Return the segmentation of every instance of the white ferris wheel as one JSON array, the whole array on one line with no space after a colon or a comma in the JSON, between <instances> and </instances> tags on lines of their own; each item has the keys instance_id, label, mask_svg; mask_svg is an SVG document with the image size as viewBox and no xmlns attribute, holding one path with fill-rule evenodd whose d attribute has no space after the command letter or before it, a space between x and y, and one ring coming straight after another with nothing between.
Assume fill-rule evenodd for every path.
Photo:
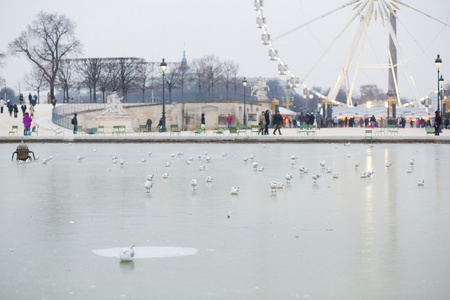
<instances>
[{"instance_id":1,"label":"white ferris wheel","mask_svg":"<svg viewBox=\"0 0 450 300\"><path fill-rule=\"evenodd\" d=\"M448 11L439 17L435 17L428 13L421 7L417 8L407 2L413 1L383 0L317 0L311 1L295 0L254 0L254 7L257 13L256 26L262 30L261 39L262 44L268 47L268 58L278 64L278 75L287 75L289 84L292 88L302 88L304 94L314 94L321 99L325 99L336 105L342 105L343 92L345 92L346 105L353 105L352 98L359 84L374 82L384 86L388 85L387 93L396 100L398 107L403 106L399 96L407 90L413 102L418 104L428 96L415 80L415 74L424 72L426 68L434 67L435 50L434 46L449 32L450 6L443 7ZM328 77L327 88L312 87L313 83L321 82ZM275 3L279 6L283 6L283 13L273 14ZM432 32L425 32L425 23L434 25ZM420 36L425 36L425 42ZM338 94L341 99L337 102Z\"/></svg>"}]
</instances>

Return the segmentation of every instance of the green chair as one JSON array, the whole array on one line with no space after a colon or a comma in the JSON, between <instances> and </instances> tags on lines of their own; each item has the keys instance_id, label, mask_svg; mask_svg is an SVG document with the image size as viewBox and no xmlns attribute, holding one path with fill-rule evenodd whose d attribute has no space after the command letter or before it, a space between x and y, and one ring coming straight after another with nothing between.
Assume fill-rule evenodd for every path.
<instances>
[{"instance_id":1,"label":"green chair","mask_svg":"<svg viewBox=\"0 0 450 300\"><path fill-rule=\"evenodd\" d=\"M146 134L150 134L150 130L148 129L147 125L139 125L139 136L141 133L145 135Z\"/></svg>"},{"instance_id":2,"label":"green chair","mask_svg":"<svg viewBox=\"0 0 450 300\"><path fill-rule=\"evenodd\" d=\"M238 125L237 128L237 132L239 136L240 133L244 133L245 134L247 130L247 127L244 125Z\"/></svg>"},{"instance_id":3,"label":"green chair","mask_svg":"<svg viewBox=\"0 0 450 300\"><path fill-rule=\"evenodd\" d=\"M237 127L229 127L229 131L230 135L234 134L238 135L238 132Z\"/></svg>"},{"instance_id":4,"label":"green chair","mask_svg":"<svg viewBox=\"0 0 450 300\"><path fill-rule=\"evenodd\" d=\"M221 127L219 127L217 131L214 131L214 134L219 135L223 135L226 129L227 128Z\"/></svg>"},{"instance_id":5,"label":"green chair","mask_svg":"<svg viewBox=\"0 0 450 300\"><path fill-rule=\"evenodd\" d=\"M387 126L388 130L388 134L389 133L393 135L395 134L398 135L398 128L394 125L389 125Z\"/></svg>"},{"instance_id":6,"label":"green chair","mask_svg":"<svg viewBox=\"0 0 450 300\"><path fill-rule=\"evenodd\" d=\"M99 125L97 128L96 134L104 134L104 126L103 125Z\"/></svg>"},{"instance_id":7,"label":"green chair","mask_svg":"<svg viewBox=\"0 0 450 300\"><path fill-rule=\"evenodd\" d=\"M9 131L8 135L18 135L18 126L16 125L12 125L11 131Z\"/></svg>"},{"instance_id":8,"label":"green chair","mask_svg":"<svg viewBox=\"0 0 450 300\"><path fill-rule=\"evenodd\" d=\"M297 135L303 134L307 135L307 133L306 126L304 125L300 125L297 129Z\"/></svg>"},{"instance_id":9,"label":"green chair","mask_svg":"<svg viewBox=\"0 0 450 300\"><path fill-rule=\"evenodd\" d=\"M85 133L83 129L82 125L77 125L77 129L76 134L79 135L84 135Z\"/></svg>"},{"instance_id":10,"label":"green chair","mask_svg":"<svg viewBox=\"0 0 450 300\"><path fill-rule=\"evenodd\" d=\"M365 135L364 140L366 143L368 139L369 141L370 139L371 143L373 143L373 139L372 130L365 130Z\"/></svg>"},{"instance_id":11,"label":"green chair","mask_svg":"<svg viewBox=\"0 0 450 300\"><path fill-rule=\"evenodd\" d=\"M176 134L180 135L181 131L179 130L178 125L174 124L175 125L170 125L170 135Z\"/></svg>"}]
</instances>

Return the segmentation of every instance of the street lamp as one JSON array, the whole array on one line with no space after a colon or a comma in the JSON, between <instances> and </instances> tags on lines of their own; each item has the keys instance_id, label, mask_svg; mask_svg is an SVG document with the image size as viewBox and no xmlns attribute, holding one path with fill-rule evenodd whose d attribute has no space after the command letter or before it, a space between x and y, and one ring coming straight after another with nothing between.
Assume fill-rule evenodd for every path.
<instances>
[{"instance_id":1,"label":"street lamp","mask_svg":"<svg viewBox=\"0 0 450 300\"><path fill-rule=\"evenodd\" d=\"M442 94L443 90L442 86L444 81L442 74L439 79L440 86L439 91L439 93L441 101L441 116L444 112L443 103L443 96Z\"/></svg>"},{"instance_id":2,"label":"street lamp","mask_svg":"<svg viewBox=\"0 0 450 300\"><path fill-rule=\"evenodd\" d=\"M246 116L246 89L247 81L245 77L244 78L242 83L244 87L244 108L243 119L243 123L246 127L247 123Z\"/></svg>"},{"instance_id":3,"label":"street lamp","mask_svg":"<svg viewBox=\"0 0 450 300\"><path fill-rule=\"evenodd\" d=\"M442 62L442 58L441 60L439 53L435 61L437 67L438 81L438 86L437 103L437 111L441 110L440 109L440 102L439 104L440 96L440 77L439 75L440 71L439 69Z\"/></svg>"},{"instance_id":4,"label":"street lamp","mask_svg":"<svg viewBox=\"0 0 450 300\"><path fill-rule=\"evenodd\" d=\"M160 127L161 132L166 132L166 124L165 119L166 121L165 114L165 71L167 67L167 64L163 57L161 64L160 62L160 67L162 72L163 86L163 101L162 118L162 122L161 129Z\"/></svg>"}]
</instances>

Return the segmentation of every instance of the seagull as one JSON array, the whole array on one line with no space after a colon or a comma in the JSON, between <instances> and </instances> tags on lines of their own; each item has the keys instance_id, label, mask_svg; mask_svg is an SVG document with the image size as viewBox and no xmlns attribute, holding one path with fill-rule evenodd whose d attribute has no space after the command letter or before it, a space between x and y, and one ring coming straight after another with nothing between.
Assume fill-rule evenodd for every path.
<instances>
[{"instance_id":1,"label":"seagull","mask_svg":"<svg viewBox=\"0 0 450 300\"><path fill-rule=\"evenodd\" d=\"M277 182L275 181L271 181L270 185L271 189L272 192L276 192L277 184Z\"/></svg>"},{"instance_id":2,"label":"seagull","mask_svg":"<svg viewBox=\"0 0 450 300\"><path fill-rule=\"evenodd\" d=\"M301 173L304 173L304 168L305 167L301 166L300 165L299 170Z\"/></svg>"},{"instance_id":3,"label":"seagull","mask_svg":"<svg viewBox=\"0 0 450 300\"><path fill-rule=\"evenodd\" d=\"M314 182L315 184L317 180L318 179L320 178L320 175L314 172L313 171L312 178Z\"/></svg>"},{"instance_id":4,"label":"seagull","mask_svg":"<svg viewBox=\"0 0 450 300\"><path fill-rule=\"evenodd\" d=\"M333 178L339 178L339 174L335 172L334 174L333 172Z\"/></svg>"},{"instance_id":5,"label":"seagull","mask_svg":"<svg viewBox=\"0 0 450 300\"><path fill-rule=\"evenodd\" d=\"M81 160L85 159L85 157L80 155L77 155L77 159L80 161L83 161Z\"/></svg>"},{"instance_id":6,"label":"seagull","mask_svg":"<svg viewBox=\"0 0 450 300\"><path fill-rule=\"evenodd\" d=\"M415 160L413 159L412 158L409 162L409 163L412 167L415 163Z\"/></svg>"},{"instance_id":7,"label":"seagull","mask_svg":"<svg viewBox=\"0 0 450 300\"><path fill-rule=\"evenodd\" d=\"M213 182L213 177L211 176L207 176L206 178L206 182Z\"/></svg>"},{"instance_id":8,"label":"seagull","mask_svg":"<svg viewBox=\"0 0 450 300\"><path fill-rule=\"evenodd\" d=\"M277 189L283 189L284 185L282 182L278 182L277 185Z\"/></svg>"},{"instance_id":9,"label":"seagull","mask_svg":"<svg viewBox=\"0 0 450 300\"><path fill-rule=\"evenodd\" d=\"M189 157L188 159L189 161L193 161L195 159L193 157Z\"/></svg>"},{"instance_id":10,"label":"seagull","mask_svg":"<svg viewBox=\"0 0 450 300\"><path fill-rule=\"evenodd\" d=\"M231 194L233 195L237 195L239 192L239 187L234 186L232 187L231 188Z\"/></svg>"},{"instance_id":11,"label":"seagull","mask_svg":"<svg viewBox=\"0 0 450 300\"><path fill-rule=\"evenodd\" d=\"M113 159L112 162L113 164L117 164L118 160L117 159Z\"/></svg>"},{"instance_id":12,"label":"seagull","mask_svg":"<svg viewBox=\"0 0 450 300\"><path fill-rule=\"evenodd\" d=\"M418 186L423 186L425 181L423 180L425 179L420 179L418 182Z\"/></svg>"},{"instance_id":13,"label":"seagull","mask_svg":"<svg viewBox=\"0 0 450 300\"><path fill-rule=\"evenodd\" d=\"M121 160L120 162L120 166L121 164L123 167L124 163L124 160Z\"/></svg>"},{"instance_id":14,"label":"seagull","mask_svg":"<svg viewBox=\"0 0 450 300\"><path fill-rule=\"evenodd\" d=\"M286 173L285 176L285 180L286 178L287 183L291 183L290 182L293 178L293 177L290 173Z\"/></svg>"},{"instance_id":15,"label":"seagull","mask_svg":"<svg viewBox=\"0 0 450 300\"><path fill-rule=\"evenodd\" d=\"M171 153L171 157L174 158L175 157L175 153Z\"/></svg>"},{"instance_id":16,"label":"seagull","mask_svg":"<svg viewBox=\"0 0 450 300\"><path fill-rule=\"evenodd\" d=\"M208 151L206 151L204 153L206 157L208 155Z\"/></svg>"},{"instance_id":17,"label":"seagull","mask_svg":"<svg viewBox=\"0 0 450 300\"><path fill-rule=\"evenodd\" d=\"M392 164L390 162L386 162L385 166L388 168L391 167Z\"/></svg>"},{"instance_id":18,"label":"seagull","mask_svg":"<svg viewBox=\"0 0 450 300\"><path fill-rule=\"evenodd\" d=\"M358 168L359 164L360 163L356 161L354 164L355 168Z\"/></svg>"},{"instance_id":19,"label":"seagull","mask_svg":"<svg viewBox=\"0 0 450 300\"><path fill-rule=\"evenodd\" d=\"M166 162L165 165L165 167L170 167L171 166L171 162Z\"/></svg>"},{"instance_id":20,"label":"seagull","mask_svg":"<svg viewBox=\"0 0 450 300\"><path fill-rule=\"evenodd\" d=\"M169 177L169 173L163 173L162 177L164 178L168 178Z\"/></svg>"},{"instance_id":21,"label":"seagull","mask_svg":"<svg viewBox=\"0 0 450 300\"><path fill-rule=\"evenodd\" d=\"M141 160L142 163L146 163L147 160L145 158Z\"/></svg>"},{"instance_id":22,"label":"seagull","mask_svg":"<svg viewBox=\"0 0 450 300\"><path fill-rule=\"evenodd\" d=\"M349 154L348 152L347 157L350 158L351 156L350 152Z\"/></svg>"},{"instance_id":23,"label":"seagull","mask_svg":"<svg viewBox=\"0 0 450 300\"><path fill-rule=\"evenodd\" d=\"M152 154L152 152L150 150L148 153L148 156L151 156Z\"/></svg>"},{"instance_id":24,"label":"seagull","mask_svg":"<svg viewBox=\"0 0 450 300\"><path fill-rule=\"evenodd\" d=\"M18 164L23 164L25 162L22 160L18 160Z\"/></svg>"},{"instance_id":25,"label":"seagull","mask_svg":"<svg viewBox=\"0 0 450 300\"><path fill-rule=\"evenodd\" d=\"M227 153L222 153L222 157L226 157L227 155Z\"/></svg>"},{"instance_id":26,"label":"seagull","mask_svg":"<svg viewBox=\"0 0 450 300\"><path fill-rule=\"evenodd\" d=\"M196 179L192 179L191 182L191 184L193 188L194 191L197 185L198 184Z\"/></svg>"},{"instance_id":27,"label":"seagull","mask_svg":"<svg viewBox=\"0 0 450 300\"><path fill-rule=\"evenodd\" d=\"M197 154L197 158L201 159L202 157L202 155L201 154Z\"/></svg>"},{"instance_id":28,"label":"seagull","mask_svg":"<svg viewBox=\"0 0 450 300\"><path fill-rule=\"evenodd\" d=\"M350 146L350 142L346 143L348 144L344 144L344 146Z\"/></svg>"},{"instance_id":29,"label":"seagull","mask_svg":"<svg viewBox=\"0 0 450 300\"><path fill-rule=\"evenodd\" d=\"M208 164L211 160L211 157L210 156L206 156L205 160L206 158L206 162L208 162Z\"/></svg>"},{"instance_id":30,"label":"seagull","mask_svg":"<svg viewBox=\"0 0 450 300\"><path fill-rule=\"evenodd\" d=\"M148 181L152 181L154 177L154 174L151 174L147 176L146 180Z\"/></svg>"},{"instance_id":31,"label":"seagull","mask_svg":"<svg viewBox=\"0 0 450 300\"><path fill-rule=\"evenodd\" d=\"M181 152L179 151L178 150L176 154L178 155L176 156L181 156Z\"/></svg>"},{"instance_id":32,"label":"seagull","mask_svg":"<svg viewBox=\"0 0 450 300\"><path fill-rule=\"evenodd\" d=\"M253 160L255 156L252 154L251 156L250 154L250 159Z\"/></svg>"},{"instance_id":33,"label":"seagull","mask_svg":"<svg viewBox=\"0 0 450 300\"><path fill-rule=\"evenodd\" d=\"M291 160L296 160L297 158L297 156L296 155L292 155L291 158Z\"/></svg>"},{"instance_id":34,"label":"seagull","mask_svg":"<svg viewBox=\"0 0 450 300\"><path fill-rule=\"evenodd\" d=\"M253 165L254 170L255 169L258 167L258 163L257 162L253 162L252 167Z\"/></svg>"},{"instance_id":35,"label":"seagull","mask_svg":"<svg viewBox=\"0 0 450 300\"><path fill-rule=\"evenodd\" d=\"M243 157L244 164L245 163L248 161L248 157Z\"/></svg>"},{"instance_id":36,"label":"seagull","mask_svg":"<svg viewBox=\"0 0 450 300\"><path fill-rule=\"evenodd\" d=\"M147 193L150 193L150 189L151 189L153 185L152 181L150 181L146 180L144 184L144 186L146 189Z\"/></svg>"},{"instance_id":37,"label":"seagull","mask_svg":"<svg viewBox=\"0 0 450 300\"><path fill-rule=\"evenodd\" d=\"M187 165L190 165L191 163L190 159L189 161L188 159L186 162Z\"/></svg>"},{"instance_id":38,"label":"seagull","mask_svg":"<svg viewBox=\"0 0 450 300\"><path fill-rule=\"evenodd\" d=\"M264 171L264 167L260 167L256 170L258 170L258 172L263 172Z\"/></svg>"},{"instance_id":39,"label":"seagull","mask_svg":"<svg viewBox=\"0 0 450 300\"><path fill-rule=\"evenodd\" d=\"M308 171L309 171L307 167L303 167L303 173L308 173Z\"/></svg>"},{"instance_id":40,"label":"seagull","mask_svg":"<svg viewBox=\"0 0 450 300\"><path fill-rule=\"evenodd\" d=\"M321 161L323 162L320 162L321 167L324 168L325 166L325 161Z\"/></svg>"},{"instance_id":41,"label":"seagull","mask_svg":"<svg viewBox=\"0 0 450 300\"><path fill-rule=\"evenodd\" d=\"M120 251L119 256L121 261L124 262L131 262L134 256L134 248L133 250L134 245L128 248L124 248Z\"/></svg>"},{"instance_id":42,"label":"seagull","mask_svg":"<svg viewBox=\"0 0 450 300\"><path fill-rule=\"evenodd\" d=\"M31 162L30 158L27 158L25 162L28 163L30 163Z\"/></svg>"},{"instance_id":43,"label":"seagull","mask_svg":"<svg viewBox=\"0 0 450 300\"><path fill-rule=\"evenodd\" d=\"M407 169L407 173L412 173L413 171L413 169L411 167Z\"/></svg>"},{"instance_id":44,"label":"seagull","mask_svg":"<svg viewBox=\"0 0 450 300\"><path fill-rule=\"evenodd\" d=\"M327 168L326 171L327 169L327 173L332 173L333 169L332 171L332 168Z\"/></svg>"},{"instance_id":45,"label":"seagull","mask_svg":"<svg viewBox=\"0 0 450 300\"><path fill-rule=\"evenodd\" d=\"M42 164L46 165L49 160L48 159L44 159L42 162Z\"/></svg>"},{"instance_id":46,"label":"seagull","mask_svg":"<svg viewBox=\"0 0 450 300\"><path fill-rule=\"evenodd\" d=\"M290 163L291 165L295 165L296 161L295 160L291 160Z\"/></svg>"},{"instance_id":47,"label":"seagull","mask_svg":"<svg viewBox=\"0 0 450 300\"><path fill-rule=\"evenodd\" d=\"M117 160L117 156L113 155L111 156L112 160Z\"/></svg>"},{"instance_id":48,"label":"seagull","mask_svg":"<svg viewBox=\"0 0 450 300\"><path fill-rule=\"evenodd\" d=\"M366 178L371 177L371 176L373 173L374 172L366 171L360 174L361 179L362 178Z\"/></svg>"},{"instance_id":49,"label":"seagull","mask_svg":"<svg viewBox=\"0 0 450 300\"><path fill-rule=\"evenodd\" d=\"M205 166L200 166L199 169L199 171L204 171L205 170Z\"/></svg>"}]
</instances>

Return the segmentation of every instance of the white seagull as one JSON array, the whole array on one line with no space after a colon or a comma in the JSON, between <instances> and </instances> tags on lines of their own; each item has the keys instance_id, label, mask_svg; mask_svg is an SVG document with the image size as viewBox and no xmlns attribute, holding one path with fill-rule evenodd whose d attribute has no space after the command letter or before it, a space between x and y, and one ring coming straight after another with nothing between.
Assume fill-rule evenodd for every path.
<instances>
[{"instance_id":1,"label":"white seagull","mask_svg":"<svg viewBox=\"0 0 450 300\"><path fill-rule=\"evenodd\" d=\"M333 178L339 178L339 174L335 172L334 174L333 172Z\"/></svg>"},{"instance_id":2,"label":"white seagull","mask_svg":"<svg viewBox=\"0 0 450 300\"><path fill-rule=\"evenodd\" d=\"M264 171L264 167L260 167L256 170L258 170L258 172L263 172Z\"/></svg>"},{"instance_id":3,"label":"white seagull","mask_svg":"<svg viewBox=\"0 0 450 300\"><path fill-rule=\"evenodd\" d=\"M135 254L133 249L134 245L128 248L124 248L120 251L119 256L121 261L124 262L131 262Z\"/></svg>"},{"instance_id":4,"label":"white seagull","mask_svg":"<svg viewBox=\"0 0 450 300\"><path fill-rule=\"evenodd\" d=\"M332 171L332 168L327 168L327 173L332 173L333 169Z\"/></svg>"},{"instance_id":5,"label":"white seagull","mask_svg":"<svg viewBox=\"0 0 450 300\"><path fill-rule=\"evenodd\" d=\"M154 177L154 174L151 174L147 176L146 180L148 181L152 181Z\"/></svg>"},{"instance_id":6,"label":"white seagull","mask_svg":"<svg viewBox=\"0 0 450 300\"><path fill-rule=\"evenodd\" d=\"M124 166L122 165L124 165L124 160L120 160L120 165Z\"/></svg>"},{"instance_id":7,"label":"white seagull","mask_svg":"<svg viewBox=\"0 0 450 300\"><path fill-rule=\"evenodd\" d=\"M407 173L412 173L413 171L413 169L411 167L407 169Z\"/></svg>"},{"instance_id":8,"label":"white seagull","mask_svg":"<svg viewBox=\"0 0 450 300\"><path fill-rule=\"evenodd\" d=\"M327 162L323 161L321 163L320 161L320 165L323 169L324 168L326 163Z\"/></svg>"},{"instance_id":9,"label":"white seagull","mask_svg":"<svg viewBox=\"0 0 450 300\"><path fill-rule=\"evenodd\" d=\"M354 164L355 168L358 168L359 164L359 163L357 160Z\"/></svg>"},{"instance_id":10,"label":"white seagull","mask_svg":"<svg viewBox=\"0 0 450 300\"><path fill-rule=\"evenodd\" d=\"M199 171L204 171L205 170L205 166L199 166Z\"/></svg>"},{"instance_id":11,"label":"white seagull","mask_svg":"<svg viewBox=\"0 0 450 300\"><path fill-rule=\"evenodd\" d=\"M85 159L85 157L80 155L77 155L77 159L80 161L83 161L81 160Z\"/></svg>"},{"instance_id":12,"label":"white seagull","mask_svg":"<svg viewBox=\"0 0 450 300\"><path fill-rule=\"evenodd\" d=\"M148 153L148 156L151 156L152 154L152 152L150 150Z\"/></svg>"},{"instance_id":13,"label":"white seagull","mask_svg":"<svg viewBox=\"0 0 450 300\"><path fill-rule=\"evenodd\" d=\"M205 161L209 163L211 161L211 157L210 156L206 156L205 160L207 160Z\"/></svg>"},{"instance_id":14,"label":"white seagull","mask_svg":"<svg viewBox=\"0 0 450 300\"><path fill-rule=\"evenodd\" d=\"M284 185L283 182L278 182L277 185L277 189L283 189Z\"/></svg>"},{"instance_id":15,"label":"white seagull","mask_svg":"<svg viewBox=\"0 0 450 300\"><path fill-rule=\"evenodd\" d=\"M171 162L166 162L165 165L165 167L170 167L171 166Z\"/></svg>"},{"instance_id":16,"label":"white seagull","mask_svg":"<svg viewBox=\"0 0 450 300\"><path fill-rule=\"evenodd\" d=\"M312 178L314 182L315 184L317 180L318 179L320 178L320 175L314 172L313 171Z\"/></svg>"},{"instance_id":17,"label":"white seagull","mask_svg":"<svg viewBox=\"0 0 450 300\"><path fill-rule=\"evenodd\" d=\"M277 182L275 181L271 181L270 184L271 190L272 192L276 192L277 186Z\"/></svg>"},{"instance_id":18,"label":"white seagull","mask_svg":"<svg viewBox=\"0 0 450 300\"><path fill-rule=\"evenodd\" d=\"M386 162L385 166L388 168L390 168L392 164L390 162Z\"/></svg>"},{"instance_id":19,"label":"white seagull","mask_svg":"<svg viewBox=\"0 0 450 300\"><path fill-rule=\"evenodd\" d=\"M418 182L418 186L423 186L425 181L423 180L425 179L420 179Z\"/></svg>"},{"instance_id":20,"label":"white seagull","mask_svg":"<svg viewBox=\"0 0 450 300\"><path fill-rule=\"evenodd\" d=\"M286 173L285 176L285 180L286 178L287 183L291 183L290 182L293 178L293 177L290 173Z\"/></svg>"},{"instance_id":21,"label":"white seagull","mask_svg":"<svg viewBox=\"0 0 450 300\"><path fill-rule=\"evenodd\" d=\"M169 177L169 173L163 173L162 177L164 178L168 178Z\"/></svg>"},{"instance_id":22,"label":"white seagull","mask_svg":"<svg viewBox=\"0 0 450 300\"><path fill-rule=\"evenodd\" d=\"M243 161L245 164L248 160L248 157L243 157Z\"/></svg>"},{"instance_id":23,"label":"white seagull","mask_svg":"<svg viewBox=\"0 0 450 300\"><path fill-rule=\"evenodd\" d=\"M252 167L253 165L254 170L255 169L258 167L258 163L257 162L253 162Z\"/></svg>"},{"instance_id":24,"label":"white seagull","mask_svg":"<svg viewBox=\"0 0 450 300\"><path fill-rule=\"evenodd\" d=\"M206 178L206 182L213 182L213 177L211 176L207 176Z\"/></svg>"},{"instance_id":25,"label":"white seagull","mask_svg":"<svg viewBox=\"0 0 450 300\"><path fill-rule=\"evenodd\" d=\"M191 181L191 185L193 188L194 191L198 183L196 179L192 179Z\"/></svg>"},{"instance_id":26,"label":"white seagull","mask_svg":"<svg viewBox=\"0 0 450 300\"><path fill-rule=\"evenodd\" d=\"M415 163L415 160L413 159L412 158L409 162L409 163L412 167Z\"/></svg>"},{"instance_id":27,"label":"white seagull","mask_svg":"<svg viewBox=\"0 0 450 300\"><path fill-rule=\"evenodd\" d=\"M142 163L146 163L147 160L145 158L141 160Z\"/></svg>"},{"instance_id":28,"label":"white seagull","mask_svg":"<svg viewBox=\"0 0 450 300\"><path fill-rule=\"evenodd\" d=\"M150 193L150 189L151 189L153 185L152 181L150 181L146 180L144 184L145 189L146 187L146 192L149 193Z\"/></svg>"},{"instance_id":29,"label":"white seagull","mask_svg":"<svg viewBox=\"0 0 450 300\"><path fill-rule=\"evenodd\" d=\"M239 187L234 186L232 187L231 188L231 194L233 195L237 195L239 192Z\"/></svg>"},{"instance_id":30,"label":"white seagull","mask_svg":"<svg viewBox=\"0 0 450 300\"><path fill-rule=\"evenodd\" d=\"M296 161L297 160L291 160L290 163L291 165L295 165Z\"/></svg>"}]
</instances>

